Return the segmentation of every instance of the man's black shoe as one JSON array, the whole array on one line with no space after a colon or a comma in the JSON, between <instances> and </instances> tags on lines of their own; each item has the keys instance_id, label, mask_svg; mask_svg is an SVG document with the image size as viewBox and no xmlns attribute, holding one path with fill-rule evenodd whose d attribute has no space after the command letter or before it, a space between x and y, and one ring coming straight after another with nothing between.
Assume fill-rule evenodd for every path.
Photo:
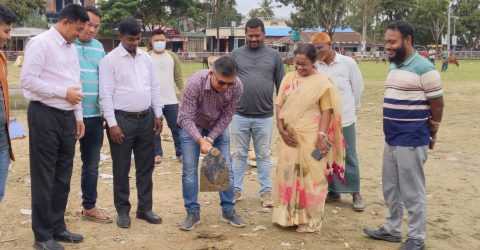
<instances>
[{"instance_id":1,"label":"man's black shoe","mask_svg":"<svg viewBox=\"0 0 480 250\"><path fill-rule=\"evenodd\" d=\"M53 236L54 240L62 242L73 243L78 243L82 242L84 238L83 237L82 235L70 232L67 230L65 230L65 231L57 233L56 232Z\"/></svg>"},{"instance_id":2,"label":"man's black shoe","mask_svg":"<svg viewBox=\"0 0 480 250\"><path fill-rule=\"evenodd\" d=\"M401 242L401 236L399 235L393 235L388 232L382 227L378 228L380 229L371 229L365 228L363 231L366 235L373 239L386 241L391 242L397 242L395 243Z\"/></svg>"},{"instance_id":3,"label":"man's black shoe","mask_svg":"<svg viewBox=\"0 0 480 250\"><path fill-rule=\"evenodd\" d=\"M64 250L64 247L56 241L52 239L47 241L42 242L36 241L33 246L35 250Z\"/></svg>"},{"instance_id":4,"label":"man's black shoe","mask_svg":"<svg viewBox=\"0 0 480 250\"><path fill-rule=\"evenodd\" d=\"M117 217L117 226L121 228L129 228L131 224L131 222L130 218L128 214L118 214Z\"/></svg>"},{"instance_id":5,"label":"man's black shoe","mask_svg":"<svg viewBox=\"0 0 480 250\"><path fill-rule=\"evenodd\" d=\"M161 224L162 222L162 218L154 213L153 211L150 211L146 212L137 212L137 218L140 219L147 221L148 223L155 224Z\"/></svg>"}]
</instances>

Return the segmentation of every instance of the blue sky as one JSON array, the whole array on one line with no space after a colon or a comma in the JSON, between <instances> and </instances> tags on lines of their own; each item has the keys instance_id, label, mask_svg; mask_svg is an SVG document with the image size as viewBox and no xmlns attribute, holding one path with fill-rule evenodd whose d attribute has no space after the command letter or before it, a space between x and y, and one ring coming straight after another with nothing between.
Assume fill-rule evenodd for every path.
<instances>
[{"instance_id":1,"label":"blue sky","mask_svg":"<svg viewBox=\"0 0 480 250\"><path fill-rule=\"evenodd\" d=\"M237 10L244 15L247 15L250 10L259 7L260 0L237 0ZM274 9L276 17L287 18L289 18L291 12L295 10L294 9L293 7L286 7L279 3L275 2L274 1L274 5L280 5L283 7Z\"/></svg>"}]
</instances>

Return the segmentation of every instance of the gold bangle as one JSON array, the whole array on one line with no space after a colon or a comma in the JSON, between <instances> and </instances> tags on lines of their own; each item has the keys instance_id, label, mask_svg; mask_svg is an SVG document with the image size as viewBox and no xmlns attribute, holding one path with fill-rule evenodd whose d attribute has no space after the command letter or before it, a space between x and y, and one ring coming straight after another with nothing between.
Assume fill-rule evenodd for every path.
<instances>
[{"instance_id":1,"label":"gold bangle","mask_svg":"<svg viewBox=\"0 0 480 250\"><path fill-rule=\"evenodd\" d=\"M319 133L318 131L318 135L322 136L327 137L327 134L325 132L321 131Z\"/></svg>"}]
</instances>

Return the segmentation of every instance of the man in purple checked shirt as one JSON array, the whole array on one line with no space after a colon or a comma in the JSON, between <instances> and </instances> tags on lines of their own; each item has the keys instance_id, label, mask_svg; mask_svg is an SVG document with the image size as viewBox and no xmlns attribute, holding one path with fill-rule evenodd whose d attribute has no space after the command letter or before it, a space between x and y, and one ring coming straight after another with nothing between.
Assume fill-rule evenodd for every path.
<instances>
[{"instance_id":1,"label":"man in purple checked shirt","mask_svg":"<svg viewBox=\"0 0 480 250\"><path fill-rule=\"evenodd\" d=\"M242 83L237 77L237 67L234 61L228 56L222 56L215 61L212 69L200 71L191 76L185 89L178 116L178 124L181 128L180 137L183 161L183 170L182 179L184 204L187 211L187 217L180 226L180 230L191 231L200 221L200 206L198 202L198 165L200 153L205 154L213 147L219 148L230 170L230 184L233 185L232 173L230 155L230 140L227 128L232 119L237 104L243 91ZM223 212L223 220L235 227L242 227L246 225L234 210L234 195L233 186L227 190L219 193Z\"/></svg>"}]
</instances>

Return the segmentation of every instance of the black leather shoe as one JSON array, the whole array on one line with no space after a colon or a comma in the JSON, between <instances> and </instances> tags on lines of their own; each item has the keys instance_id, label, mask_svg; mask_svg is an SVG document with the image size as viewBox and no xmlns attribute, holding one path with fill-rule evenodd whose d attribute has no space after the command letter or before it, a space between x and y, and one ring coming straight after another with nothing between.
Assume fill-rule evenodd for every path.
<instances>
[{"instance_id":1,"label":"black leather shoe","mask_svg":"<svg viewBox=\"0 0 480 250\"><path fill-rule=\"evenodd\" d=\"M131 222L130 218L128 214L118 214L117 217L117 226L121 228L129 228L131 224Z\"/></svg>"},{"instance_id":2,"label":"black leather shoe","mask_svg":"<svg viewBox=\"0 0 480 250\"><path fill-rule=\"evenodd\" d=\"M371 238L377 240L381 240L385 241L398 243L399 242L402 240L400 235L394 235L388 232L382 227L378 228L380 229L372 229L366 228L363 230L366 235Z\"/></svg>"},{"instance_id":3,"label":"black leather shoe","mask_svg":"<svg viewBox=\"0 0 480 250\"><path fill-rule=\"evenodd\" d=\"M36 241L33 246L35 250L64 250L64 247L56 241L52 239L47 241L42 242Z\"/></svg>"},{"instance_id":4,"label":"black leather shoe","mask_svg":"<svg viewBox=\"0 0 480 250\"><path fill-rule=\"evenodd\" d=\"M53 236L54 240L62 242L73 243L79 243L83 241L83 236L79 234L77 234L70 232L67 230L64 231L59 233L55 233Z\"/></svg>"},{"instance_id":5,"label":"black leather shoe","mask_svg":"<svg viewBox=\"0 0 480 250\"><path fill-rule=\"evenodd\" d=\"M147 221L148 223L155 224L161 224L162 222L162 218L154 213L153 211L150 211L146 212L137 212L137 218L140 219Z\"/></svg>"}]
</instances>

